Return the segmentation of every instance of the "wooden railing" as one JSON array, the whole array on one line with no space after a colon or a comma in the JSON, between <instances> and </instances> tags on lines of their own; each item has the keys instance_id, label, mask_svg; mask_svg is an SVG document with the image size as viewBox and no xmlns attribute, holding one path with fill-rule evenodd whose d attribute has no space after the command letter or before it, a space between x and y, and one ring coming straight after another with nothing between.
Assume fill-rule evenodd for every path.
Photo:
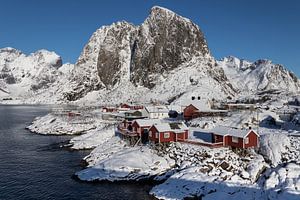
<instances>
[{"instance_id":1,"label":"wooden railing","mask_svg":"<svg viewBox=\"0 0 300 200\"><path fill-rule=\"evenodd\" d=\"M120 126L118 126L117 129L122 135L131 136L138 136L137 132L131 131L124 127Z\"/></svg>"}]
</instances>

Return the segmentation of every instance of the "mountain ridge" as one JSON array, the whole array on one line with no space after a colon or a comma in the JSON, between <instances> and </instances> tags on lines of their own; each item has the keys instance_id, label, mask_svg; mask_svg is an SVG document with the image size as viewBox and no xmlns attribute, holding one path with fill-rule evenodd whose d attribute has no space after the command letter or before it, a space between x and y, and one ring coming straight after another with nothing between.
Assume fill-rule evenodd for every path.
<instances>
[{"instance_id":1,"label":"mountain ridge","mask_svg":"<svg viewBox=\"0 0 300 200\"><path fill-rule=\"evenodd\" d=\"M21 84L25 92L19 95L11 96L25 102L36 102L34 96L41 96L40 102L66 103L70 102L79 103L87 102L111 104L126 101L161 101L166 102L179 101L192 95L203 96L210 99L220 99L236 97L241 94L251 95L263 90L274 89L286 90L297 93L300 87L299 80L297 76L282 66L263 59L252 62L230 56L218 61L212 56L205 38L200 28L190 20L162 7L154 6L150 11L149 15L142 24L137 26L125 21L117 22L107 26L102 26L94 32L85 46L75 64L62 64L62 58L55 53L41 50L29 55L25 55L21 51L11 48L0 49L0 88L5 91L15 87L14 79L6 77L18 76L25 70L30 74L27 87ZM14 58L26 63L23 68L13 66ZM5 70L7 65L20 71L13 72ZM0 98L9 96L0 92Z\"/></svg>"}]
</instances>

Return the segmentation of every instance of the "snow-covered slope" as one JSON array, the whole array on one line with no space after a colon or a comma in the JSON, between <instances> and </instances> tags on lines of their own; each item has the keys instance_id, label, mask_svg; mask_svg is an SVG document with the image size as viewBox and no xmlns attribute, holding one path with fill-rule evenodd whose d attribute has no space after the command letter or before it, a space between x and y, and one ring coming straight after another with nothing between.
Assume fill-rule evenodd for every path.
<instances>
[{"instance_id":1,"label":"snow-covered slope","mask_svg":"<svg viewBox=\"0 0 300 200\"><path fill-rule=\"evenodd\" d=\"M240 59L231 56L225 58L217 63L223 68L226 75L236 89L244 93L252 93L265 90L272 90L272 89L288 91L293 92L298 92L300 89L300 84L299 80L293 73L289 71L281 65L272 63L272 61L268 60L258 60L252 63L248 61Z\"/></svg>"}]
</instances>

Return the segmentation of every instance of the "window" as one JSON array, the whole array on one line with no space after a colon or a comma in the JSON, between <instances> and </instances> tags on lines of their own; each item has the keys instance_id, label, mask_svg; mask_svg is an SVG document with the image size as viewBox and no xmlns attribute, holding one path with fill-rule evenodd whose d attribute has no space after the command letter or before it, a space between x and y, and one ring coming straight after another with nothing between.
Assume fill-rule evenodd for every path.
<instances>
[{"instance_id":1,"label":"window","mask_svg":"<svg viewBox=\"0 0 300 200\"><path fill-rule=\"evenodd\" d=\"M136 131L136 127L133 127L133 131Z\"/></svg>"},{"instance_id":2,"label":"window","mask_svg":"<svg viewBox=\"0 0 300 200\"><path fill-rule=\"evenodd\" d=\"M234 137L233 135L232 140L233 143L238 143L239 142L238 137Z\"/></svg>"},{"instance_id":3,"label":"window","mask_svg":"<svg viewBox=\"0 0 300 200\"><path fill-rule=\"evenodd\" d=\"M152 131L149 131L149 137L152 137Z\"/></svg>"},{"instance_id":4,"label":"window","mask_svg":"<svg viewBox=\"0 0 300 200\"><path fill-rule=\"evenodd\" d=\"M164 138L170 138L170 134L171 133L168 132L164 133Z\"/></svg>"},{"instance_id":5,"label":"window","mask_svg":"<svg viewBox=\"0 0 300 200\"><path fill-rule=\"evenodd\" d=\"M248 144L249 142L249 138L247 136L245 139L245 144Z\"/></svg>"},{"instance_id":6,"label":"window","mask_svg":"<svg viewBox=\"0 0 300 200\"><path fill-rule=\"evenodd\" d=\"M156 132L156 138L159 138L159 134L160 133Z\"/></svg>"}]
</instances>

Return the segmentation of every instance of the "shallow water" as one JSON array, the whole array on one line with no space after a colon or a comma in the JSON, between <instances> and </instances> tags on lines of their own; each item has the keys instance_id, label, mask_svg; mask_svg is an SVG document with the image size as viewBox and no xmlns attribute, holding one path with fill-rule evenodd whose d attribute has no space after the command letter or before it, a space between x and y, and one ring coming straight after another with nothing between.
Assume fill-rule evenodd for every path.
<instances>
[{"instance_id":1,"label":"shallow water","mask_svg":"<svg viewBox=\"0 0 300 200\"><path fill-rule=\"evenodd\" d=\"M88 151L70 151L60 148L61 143L65 142L70 139L70 136L43 136L30 133L25 127L30 124L34 117L46 114L50 110L46 107L28 106L0 106L0 200L12 199L16 200L31 199L96 199L150 199L148 192L151 186L142 184L112 183L89 183L81 182L72 178L72 174L81 169L80 162L83 157L89 153Z\"/></svg>"}]
</instances>

